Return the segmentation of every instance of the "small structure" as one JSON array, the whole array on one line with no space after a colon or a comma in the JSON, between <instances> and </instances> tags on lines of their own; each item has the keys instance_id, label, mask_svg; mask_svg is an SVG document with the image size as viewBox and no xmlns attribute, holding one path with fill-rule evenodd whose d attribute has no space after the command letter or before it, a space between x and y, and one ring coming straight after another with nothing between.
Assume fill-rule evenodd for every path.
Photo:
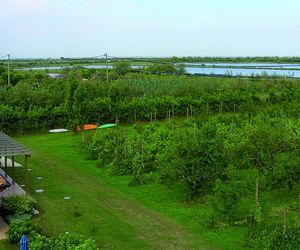
<instances>
[{"instance_id":1,"label":"small structure","mask_svg":"<svg viewBox=\"0 0 300 250\"><path fill-rule=\"evenodd\" d=\"M51 133L59 133L68 132L68 130L66 129L52 129L48 131Z\"/></svg>"},{"instance_id":2,"label":"small structure","mask_svg":"<svg viewBox=\"0 0 300 250\"><path fill-rule=\"evenodd\" d=\"M25 191L16 183L15 184L14 175L15 162L14 157L17 156L24 156L24 177L25 189L27 192L28 186L28 159L31 155L31 151L26 148L10 137L4 133L0 131L0 156L4 158L4 165L0 162L0 176L3 181L3 184L6 185L5 190L1 192L1 196L20 195L24 195ZM11 166L11 176L8 176L8 157L10 157L12 165Z\"/></svg>"},{"instance_id":3,"label":"small structure","mask_svg":"<svg viewBox=\"0 0 300 250\"><path fill-rule=\"evenodd\" d=\"M113 123L109 124L105 124L98 127L99 128L101 129L114 127L118 124Z\"/></svg>"},{"instance_id":4,"label":"small structure","mask_svg":"<svg viewBox=\"0 0 300 250\"><path fill-rule=\"evenodd\" d=\"M52 73L48 73L48 76L53 79L61 79L65 77L65 75L64 74Z\"/></svg>"},{"instance_id":5,"label":"small structure","mask_svg":"<svg viewBox=\"0 0 300 250\"><path fill-rule=\"evenodd\" d=\"M85 131L92 130L97 128L97 125L93 124L82 124L84 125L79 125L74 128L74 131L78 132L81 131Z\"/></svg>"}]
</instances>

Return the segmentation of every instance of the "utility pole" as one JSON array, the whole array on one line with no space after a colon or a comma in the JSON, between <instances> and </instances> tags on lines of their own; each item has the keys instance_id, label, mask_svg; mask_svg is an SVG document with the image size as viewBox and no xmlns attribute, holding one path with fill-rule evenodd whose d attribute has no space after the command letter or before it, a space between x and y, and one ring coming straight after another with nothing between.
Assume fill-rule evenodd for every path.
<instances>
[{"instance_id":1,"label":"utility pole","mask_svg":"<svg viewBox=\"0 0 300 250\"><path fill-rule=\"evenodd\" d=\"M108 84L108 56L106 52L104 55L106 59L106 78Z\"/></svg>"},{"instance_id":2,"label":"utility pole","mask_svg":"<svg viewBox=\"0 0 300 250\"><path fill-rule=\"evenodd\" d=\"M10 54L7 55L8 59L7 63L8 73L7 77L8 85L10 85Z\"/></svg>"}]
</instances>

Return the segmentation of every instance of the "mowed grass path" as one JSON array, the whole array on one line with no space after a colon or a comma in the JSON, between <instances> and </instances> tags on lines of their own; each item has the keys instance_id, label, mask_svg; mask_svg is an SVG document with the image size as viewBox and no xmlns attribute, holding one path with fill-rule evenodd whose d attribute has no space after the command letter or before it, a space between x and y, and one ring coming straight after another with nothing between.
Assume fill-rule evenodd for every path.
<instances>
[{"instance_id":1,"label":"mowed grass path","mask_svg":"<svg viewBox=\"0 0 300 250\"><path fill-rule=\"evenodd\" d=\"M56 235L60 233L73 232L95 239L101 249L211 249L199 236L188 231L178 224L127 195L105 182L102 171L97 168L95 161L84 160L79 147L81 135L72 133L54 134L34 135L19 137L17 140L33 150L33 154L29 161L29 177L30 183L29 192L36 200L41 213L35 220L48 235ZM20 184L23 179L23 168L17 170ZM44 193L35 193L34 189L44 189ZM72 198L68 200L64 200L65 195ZM44 178L40 180L36 177Z\"/></svg>"}]
</instances>

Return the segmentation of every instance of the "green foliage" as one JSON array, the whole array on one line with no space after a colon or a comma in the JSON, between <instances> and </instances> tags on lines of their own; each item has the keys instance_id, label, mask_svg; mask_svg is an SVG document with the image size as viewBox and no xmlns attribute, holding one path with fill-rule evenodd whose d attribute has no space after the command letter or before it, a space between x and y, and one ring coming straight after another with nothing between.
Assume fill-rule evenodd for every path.
<instances>
[{"instance_id":1,"label":"green foliage","mask_svg":"<svg viewBox=\"0 0 300 250\"><path fill-rule=\"evenodd\" d=\"M249 231L249 235L245 238L246 246L253 248L264 249L283 249L294 250L299 248L300 242L300 227L296 226L288 227L285 233L283 231L283 227L273 226L259 225L261 226L252 227Z\"/></svg>"},{"instance_id":2,"label":"green foliage","mask_svg":"<svg viewBox=\"0 0 300 250\"><path fill-rule=\"evenodd\" d=\"M86 239L82 236L74 234L64 234L66 235L61 235L57 237L53 237L49 239L44 248L44 249L59 250L63 249L70 250L96 250L98 249L94 240L88 239Z\"/></svg>"},{"instance_id":3,"label":"green foliage","mask_svg":"<svg viewBox=\"0 0 300 250\"><path fill-rule=\"evenodd\" d=\"M152 65L151 64L148 68L147 66L147 71L152 73L155 74L174 74L179 73L179 70L172 64L170 63L156 63ZM182 69L180 72L180 73L182 73Z\"/></svg>"},{"instance_id":4,"label":"green foliage","mask_svg":"<svg viewBox=\"0 0 300 250\"><path fill-rule=\"evenodd\" d=\"M171 184L176 181L181 181L185 182L190 191L191 198L206 190L210 190L216 179L220 177L220 182L217 186L218 190L224 189L223 200L231 203L239 198L229 191L235 192L238 184L248 185L257 178L253 176L252 180L241 180L233 174L241 171L241 176L247 171L253 173L257 171L263 178L265 187L278 187L279 180L290 188L294 187L299 179L299 171L297 167L298 151L298 143L295 131L298 129L298 124L286 124L284 117L272 118L268 117L263 120L261 116L255 116L251 125L245 120L234 117L227 119L223 117L211 118L191 121L187 123L185 128L175 127L171 124L162 126L155 123L142 127L137 127L131 130L115 129L98 132L86 146L87 158L92 159L98 159L98 166L109 167L114 175L133 175L132 184L143 184L144 173L158 172L163 183ZM231 173L225 170L229 164ZM232 216L228 213L228 220ZM227 195L233 195L230 199Z\"/></svg>"},{"instance_id":5,"label":"green foliage","mask_svg":"<svg viewBox=\"0 0 300 250\"><path fill-rule=\"evenodd\" d=\"M24 214L20 214L10 215L5 216L5 219L9 224L14 222L28 219L31 219L32 215L31 213L29 214L30 213L26 214L28 213Z\"/></svg>"},{"instance_id":6,"label":"green foliage","mask_svg":"<svg viewBox=\"0 0 300 250\"><path fill-rule=\"evenodd\" d=\"M300 177L298 165L299 153L299 141L297 136L299 127L299 124L293 122L293 120L287 119L286 116L273 118L266 115L258 115L253 120L251 124L247 124L239 127L233 127L225 142L225 148L227 156L230 162L239 169L256 168L260 174L267 177L267 185L272 186L278 186L279 183L283 184L287 187L291 188L296 185Z\"/></svg>"},{"instance_id":7,"label":"green foliage","mask_svg":"<svg viewBox=\"0 0 300 250\"><path fill-rule=\"evenodd\" d=\"M90 222L86 220L74 224L74 232L80 232L88 235L92 234L103 242L109 242L113 248L118 248L118 245L126 244L127 248L135 248L136 245L124 243L124 238L132 238L136 234L125 235L129 230L118 230L123 222L123 211L128 211L128 206L135 200L147 207L160 212L162 216L166 216L189 228L192 233L212 242L221 248L236 249L242 249L241 237L249 227L254 211L250 211L255 202L255 180L258 173L255 167L243 169L232 166L237 171L236 175L242 182L249 175L249 193L240 196L239 202L235 204L237 220L241 217L242 221L231 221L223 223L219 217L216 224L218 231L207 228L204 223L206 218L211 216L215 208L208 203L207 195L213 195L213 191L209 189L202 191L200 196L192 202L186 202L187 188L185 183L172 181L168 187L164 187L155 182L159 177L159 173L146 173L144 181L148 184L138 188L126 186L132 180L131 176L114 177L110 176L114 169L114 165L107 166L108 170L95 168L96 162L81 160L82 155L78 153L78 145L81 137L70 133L57 135L47 134L19 137L20 141L31 148L45 159L44 164L33 161L33 167L49 179L58 183L61 188L69 190L71 196L81 195L82 199L76 201L81 210L88 209L90 217L101 216L103 220L102 224L106 229L107 234L103 235L103 231L96 225L91 228ZM288 208L287 226L297 219L298 199L298 187L288 190L282 189L281 185L270 187L266 187L266 177L262 175L259 178L259 200L262 211L262 224L265 225L267 221L282 223L283 219L282 212L284 207ZM39 219L46 228L49 224L48 233L56 234L56 227L50 227L53 223L63 230L68 231L68 218L73 216L74 206L71 204L63 208L58 217L55 201L57 192L57 186L48 188L49 194L53 194L40 201L41 208L47 209L47 213ZM194 122L198 131L209 118L204 119L200 118L187 121L183 119L175 119L174 123L168 121L157 123L161 126L154 123L148 133L153 135L158 133L150 131L161 130L161 140L157 140L158 145L165 137L167 143L173 140L162 132L171 130L176 134L178 129L190 129L193 136ZM227 131L226 139L236 127L244 127L248 122L246 118L238 114L231 115L224 114L214 117L223 124L222 134ZM115 130L119 129L121 133L130 138L132 134L145 132L144 124L129 126L120 125L110 130L112 138ZM140 220L137 230L149 233L150 224L144 219L145 213L138 218L134 212L127 215L135 221L130 227L137 225L136 219ZM65 183L64 179L59 180L54 173L75 177L74 181ZM220 179L224 185L230 182L225 171L224 176ZM57 167L54 169L45 168L49 162ZM151 238L151 244L155 245L158 240ZM251 217L246 221L242 219L248 215L249 211ZM155 176L149 184L148 176ZM50 146L54 149L49 154L47 150ZM229 157L226 161L226 166L230 165ZM85 134L94 136L94 131ZM176 237L176 243L180 242L180 238ZM127 196L132 198L129 204ZM117 235L111 239L110 235ZM92 194L95 199L90 199ZM144 229L139 229L141 224ZM114 192L115 188L120 192ZM117 201L118 207L114 206ZM98 130L104 132L109 130ZM112 208L115 212L111 214ZM174 228L173 224L170 228Z\"/></svg>"},{"instance_id":8,"label":"green foliage","mask_svg":"<svg viewBox=\"0 0 300 250\"><path fill-rule=\"evenodd\" d=\"M48 240L47 237L39 234L35 235L30 241L29 239L28 245L29 249L32 250L44 250L46 249L47 241Z\"/></svg>"},{"instance_id":9,"label":"green foliage","mask_svg":"<svg viewBox=\"0 0 300 250\"><path fill-rule=\"evenodd\" d=\"M277 220L268 204L270 193L281 193L285 190L295 193L300 179L299 100L300 96L299 79L247 79L201 78L174 75L180 73L180 68L167 63L155 63L147 69L149 74L136 73L125 65L116 65L115 70L110 70L110 84L105 83L105 70L95 70L91 72L80 69L64 71L67 80L54 80L41 75L15 75L14 86L0 88L0 130L17 133L42 130L54 127L70 126L87 123L134 122L152 122L147 125L136 125L130 128L123 126L107 130L100 130L83 145L86 152L86 158L96 160L99 167L108 169L109 174L131 176L119 178L132 185L139 185L158 180L162 183L180 189L180 200L186 194L201 211L203 205L208 211L206 221L212 226L237 226L242 227L257 226L269 220ZM11 213L21 214L29 211L23 203L8 202ZM255 179L259 178L259 190L262 194L259 203L254 203ZM46 240L38 235L35 248L55 242L60 240ZM269 230L264 235L273 235L275 240L267 240L268 242L285 241L280 235ZM82 214L75 209L74 216L78 218ZM280 201L286 205L290 201ZM164 123L155 122L166 119ZM255 240L260 237L254 234ZM274 247L280 243L272 243ZM181 121L186 116L187 120Z\"/></svg>"},{"instance_id":10,"label":"green foliage","mask_svg":"<svg viewBox=\"0 0 300 250\"><path fill-rule=\"evenodd\" d=\"M73 109L74 103L75 105L74 94L75 92L78 87L79 83L74 74L70 74L72 75L69 75L67 83L65 86L65 97L64 101L69 117L72 119L74 115Z\"/></svg>"},{"instance_id":11,"label":"green foliage","mask_svg":"<svg viewBox=\"0 0 300 250\"><path fill-rule=\"evenodd\" d=\"M31 213L33 208L34 202L34 201L31 197L27 196L10 196L8 197L2 197L1 206L3 209L7 210L10 214L15 215L21 215L27 213Z\"/></svg>"},{"instance_id":12,"label":"green foliage","mask_svg":"<svg viewBox=\"0 0 300 250\"><path fill-rule=\"evenodd\" d=\"M8 240L12 243L17 243L20 241L21 237L23 234L27 236L29 239L34 238L38 233L39 235L41 231L39 227L38 227L34 224L29 219L25 219L25 220L16 221L11 223L9 226L7 233Z\"/></svg>"},{"instance_id":13,"label":"green foliage","mask_svg":"<svg viewBox=\"0 0 300 250\"><path fill-rule=\"evenodd\" d=\"M88 120L87 109L88 100L87 98L88 92L86 86L81 83L80 82L77 88L74 93L73 98L72 112L73 116L73 123L76 123L73 125L81 125L85 124Z\"/></svg>"},{"instance_id":14,"label":"green foliage","mask_svg":"<svg viewBox=\"0 0 300 250\"><path fill-rule=\"evenodd\" d=\"M56 250L64 249L71 250L75 249L80 250L96 250L98 249L94 240L86 239L82 236L74 234L67 234L49 238L41 234L41 229L37 226L29 219L24 219L26 220L21 220L13 222L9 225L9 228L7 233L8 239L11 243L18 243L20 240L22 235L26 235L28 239L29 243L29 249L40 250L48 249L51 250Z\"/></svg>"},{"instance_id":15,"label":"green foliage","mask_svg":"<svg viewBox=\"0 0 300 250\"><path fill-rule=\"evenodd\" d=\"M36 250L62 250L60 249L69 250L96 250L98 249L94 240L89 239L85 239L83 236L75 234L66 234L48 238L45 236L38 234L37 233L29 242L29 249Z\"/></svg>"},{"instance_id":16,"label":"green foliage","mask_svg":"<svg viewBox=\"0 0 300 250\"><path fill-rule=\"evenodd\" d=\"M114 64L114 68L115 72L119 75L125 75L125 74L130 72L131 70L130 63L125 61L119 61Z\"/></svg>"},{"instance_id":17,"label":"green foliage","mask_svg":"<svg viewBox=\"0 0 300 250\"><path fill-rule=\"evenodd\" d=\"M159 126L153 126L149 125L144 127L141 132L139 126L136 130L126 131L116 128L105 130L99 130L95 136L91 138L89 142L86 146L86 157L89 159L98 159L98 166L111 168L114 175L133 175L132 185L142 184L144 181L144 174L151 172L156 171L156 155L161 151L164 146L164 142L160 141L162 136L167 137L171 132Z\"/></svg>"},{"instance_id":18,"label":"green foliage","mask_svg":"<svg viewBox=\"0 0 300 250\"><path fill-rule=\"evenodd\" d=\"M90 80L82 79L82 69L73 70L65 72L67 80L57 79L50 79L46 77L32 74L12 87L0 87L0 110L5 109L1 113L0 130L18 132L44 130L55 127L72 126L79 123L107 123L113 121L117 118L120 122L148 121L167 118L170 111L172 117L186 116L187 109L195 115L208 115L227 112L237 112L241 111L248 116L250 122L258 108L276 104L285 105L288 112L292 112L295 106L290 103L300 97L300 89L297 79L270 80L270 84L262 80L209 78L201 78L169 75L159 76L136 73L129 73L114 80L108 85L100 79L87 76ZM171 68L166 64L161 64L163 74L176 74L178 69ZM157 69L153 66L154 73ZM276 95L276 101L273 100Z\"/></svg>"},{"instance_id":19,"label":"green foliage","mask_svg":"<svg viewBox=\"0 0 300 250\"><path fill-rule=\"evenodd\" d=\"M223 181L221 179L217 179L214 186L213 190L213 194L210 198L211 207L213 207L214 213L214 219L217 219L221 221L230 222L242 221L251 213L248 207L239 208L239 205L244 202L243 198L250 194L253 189L255 181L255 175L248 170L246 174L231 167L226 168L226 175Z\"/></svg>"},{"instance_id":20,"label":"green foliage","mask_svg":"<svg viewBox=\"0 0 300 250\"><path fill-rule=\"evenodd\" d=\"M222 158L222 134L218 130L216 120L211 120L203 125L200 130L194 127L192 130L191 128L180 130L179 132L167 146L166 150L160 153L159 158L159 163L162 180L168 182L175 179L184 181L187 185L190 191L191 197L192 199L202 189L211 187L215 179L222 176L224 167L224 162Z\"/></svg>"},{"instance_id":21,"label":"green foliage","mask_svg":"<svg viewBox=\"0 0 300 250\"><path fill-rule=\"evenodd\" d=\"M251 209L251 214L252 212L253 218L255 223L261 223L263 219L262 217L263 217L262 211L262 207L259 202L258 202L254 204Z\"/></svg>"}]
</instances>

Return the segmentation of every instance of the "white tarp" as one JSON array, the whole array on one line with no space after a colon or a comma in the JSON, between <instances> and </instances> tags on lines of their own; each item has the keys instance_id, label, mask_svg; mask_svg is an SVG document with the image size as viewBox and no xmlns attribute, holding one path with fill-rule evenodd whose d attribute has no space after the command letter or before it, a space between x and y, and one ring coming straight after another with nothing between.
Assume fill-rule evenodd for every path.
<instances>
[{"instance_id":1,"label":"white tarp","mask_svg":"<svg viewBox=\"0 0 300 250\"><path fill-rule=\"evenodd\" d=\"M52 129L48 131L51 133L59 133L66 132L69 130L65 129Z\"/></svg>"}]
</instances>

